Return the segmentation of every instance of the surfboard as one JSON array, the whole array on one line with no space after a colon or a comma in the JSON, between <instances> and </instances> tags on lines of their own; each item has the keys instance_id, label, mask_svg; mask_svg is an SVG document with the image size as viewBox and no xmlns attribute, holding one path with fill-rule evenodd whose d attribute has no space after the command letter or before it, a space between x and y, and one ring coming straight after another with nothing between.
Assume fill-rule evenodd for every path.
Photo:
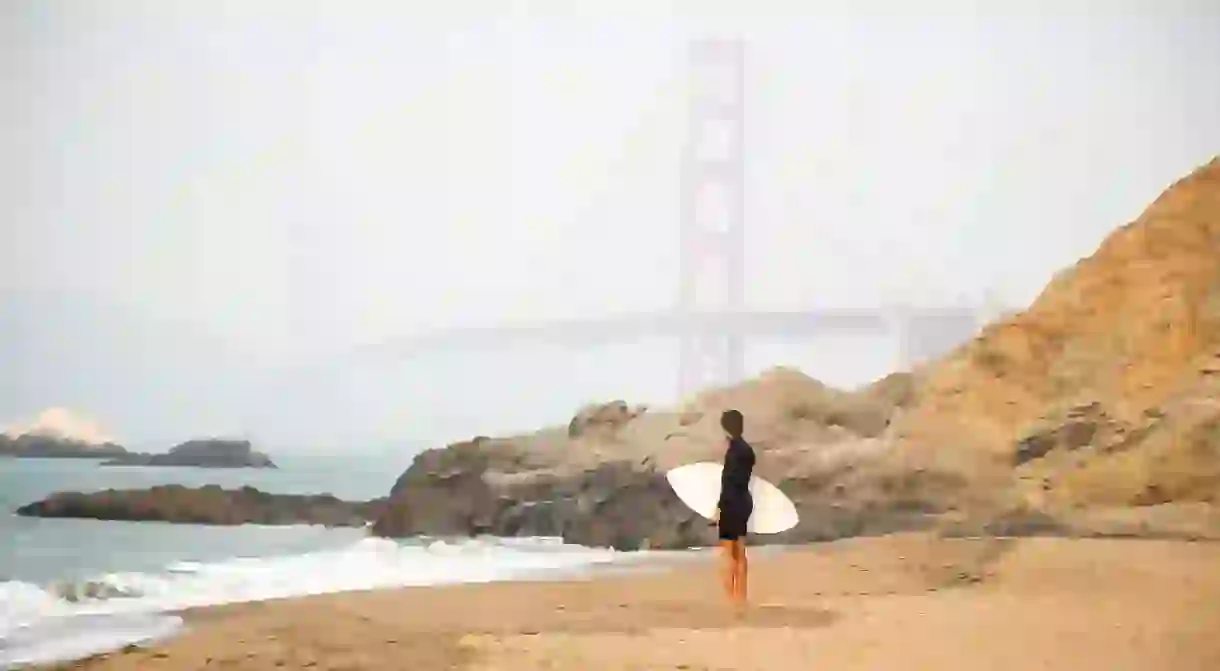
<instances>
[{"instance_id":1,"label":"surfboard","mask_svg":"<svg viewBox=\"0 0 1220 671\"><path fill-rule=\"evenodd\" d=\"M711 519L715 513L720 493L722 465L716 462L697 462L675 468L666 472L666 478L674 492L684 504L703 517ZM753 500L753 511L747 525L747 532L757 534L771 534L783 532L795 527L799 519L794 503L776 486L757 476L752 476L749 487Z\"/></svg>"}]
</instances>

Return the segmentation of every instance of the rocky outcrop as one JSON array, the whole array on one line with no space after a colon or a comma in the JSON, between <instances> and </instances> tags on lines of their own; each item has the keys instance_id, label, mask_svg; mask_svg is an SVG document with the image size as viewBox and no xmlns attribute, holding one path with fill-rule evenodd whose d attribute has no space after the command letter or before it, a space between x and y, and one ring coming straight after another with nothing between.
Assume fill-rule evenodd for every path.
<instances>
[{"instance_id":1,"label":"rocky outcrop","mask_svg":"<svg viewBox=\"0 0 1220 671\"><path fill-rule=\"evenodd\" d=\"M629 407L625 401L618 400L607 403L601 404L591 404L579 410L568 425L568 437L577 438L588 434L594 431L599 431L612 434L619 428L645 412L646 406Z\"/></svg>"},{"instance_id":2,"label":"rocky outcrop","mask_svg":"<svg viewBox=\"0 0 1220 671\"><path fill-rule=\"evenodd\" d=\"M102 464L105 465L140 466L170 466L216 468L275 468L276 466L266 454L254 450L249 441L240 440L204 439L185 442L162 454L136 453L127 453Z\"/></svg>"},{"instance_id":3,"label":"rocky outcrop","mask_svg":"<svg viewBox=\"0 0 1220 671\"><path fill-rule=\"evenodd\" d=\"M895 504L853 498L834 483L855 477L857 489L864 491L867 478L854 473L852 463L884 451L886 443L880 436L905 393L882 393L871 387L859 396L830 389L797 371L778 369L738 387L709 391L674 412L646 412L620 401L590 405L578 411L566 427L552 427L529 435L494 439L482 437L421 453L395 484L383 514L373 526L374 533L387 536L489 534L559 536L572 543L629 549L690 547L715 543L714 530L676 498L662 475L668 468L691 461L720 458L725 444L717 421L723 407L742 407L748 414L747 435L764 455L761 473L790 492L811 523L789 534L761 538L765 541L789 542L928 525L927 505L895 497ZM892 485L880 479L876 492ZM862 440L859 434L876 435L871 441Z\"/></svg>"},{"instance_id":4,"label":"rocky outcrop","mask_svg":"<svg viewBox=\"0 0 1220 671\"><path fill-rule=\"evenodd\" d=\"M452 463L449 469L433 470L427 458L412 465L373 526L373 533L385 536L442 535L556 536L580 545L613 547L624 550L685 547L713 541L701 519L678 501L661 474L648 467L621 461L601 464L589 470L564 475L551 471L526 472L513 475L489 470L487 462L476 458L465 464Z\"/></svg>"},{"instance_id":5,"label":"rocky outcrop","mask_svg":"<svg viewBox=\"0 0 1220 671\"><path fill-rule=\"evenodd\" d=\"M544 469L508 473L490 468L487 462L468 450L465 463L456 451L438 450L415 462L402 478L371 530L382 536L447 535L558 536L571 543L627 549L673 549L715 544L715 530L678 500L653 461L609 461L584 470ZM798 528L783 534L754 537L750 542L789 544L935 527L964 483L955 474L931 470L910 471L886 468L876 462L886 447L880 443L839 447L845 455L837 459L824 452L825 459L788 470L790 476L770 478L795 501L803 521Z\"/></svg>"},{"instance_id":6,"label":"rocky outcrop","mask_svg":"<svg viewBox=\"0 0 1220 671\"><path fill-rule=\"evenodd\" d=\"M270 494L251 487L229 490L213 485L197 488L169 485L137 490L108 490L92 493L60 492L40 501L23 506L16 511L20 516L54 518L83 518L103 520L142 521L215 525L259 524L273 525L315 524L329 526L362 526L381 513L382 501L362 502L344 501L328 494L316 495Z\"/></svg>"},{"instance_id":7,"label":"rocky outcrop","mask_svg":"<svg viewBox=\"0 0 1220 671\"><path fill-rule=\"evenodd\" d=\"M917 393L919 400L903 417L908 442L937 450L948 444L1012 456L1020 433L1052 409L1084 402L1096 402L1116 419L1137 425L1143 413L1162 404L1200 376L1203 365L1220 347L1220 161L1219 157L1173 185L1132 222L1109 234L1095 253L1056 275L1027 310L987 326L979 336L930 368Z\"/></svg>"},{"instance_id":8,"label":"rocky outcrop","mask_svg":"<svg viewBox=\"0 0 1220 671\"><path fill-rule=\"evenodd\" d=\"M716 419L723 408L739 408L747 419L746 437L759 453L758 474L776 483L796 501L803 523L789 534L751 539L762 542L795 542L923 528L950 534L1179 535L1220 538L1220 329L1220 158L1167 189L1138 219L1108 236L1096 253L1056 276L1028 309L996 322L946 356L912 372L896 373L857 391L834 390L794 370L778 369L729 388L708 390L671 411L635 412L623 401L587 406L567 424L530 435L471 441L422 454L398 482L373 530L383 535L444 534L561 535L570 542L626 548L701 545L713 539L707 526L676 501L660 474L681 463L720 458L724 446Z\"/></svg>"},{"instance_id":9,"label":"rocky outcrop","mask_svg":"<svg viewBox=\"0 0 1220 671\"><path fill-rule=\"evenodd\" d=\"M1094 506L1146 506L1214 498L1220 490L1220 436L1209 429L1220 400L1216 371L1220 371L1220 162L1219 157L1171 186L1132 222L1109 234L1095 253L1056 275L1028 309L986 327L979 336L928 369L916 393L917 399L898 421L900 443L909 462L967 454L991 456L992 467L1003 463L1015 493L1027 505L1064 518Z\"/></svg>"},{"instance_id":10,"label":"rocky outcrop","mask_svg":"<svg viewBox=\"0 0 1220 671\"><path fill-rule=\"evenodd\" d=\"M1058 511L1076 511L1089 508L1141 508L1171 504L1220 504L1220 381L1205 375L1160 406L1146 409L1135 422L1121 422L1098 410L1091 419L1067 418L1052 433L1073 438L1071 442L1058 441L1039 458L1029 461L1016 471L1025 497L1045 508Z\"/></svg>"},{"instance_id":11,"label":"rocky outcrop","mask_svg":"<svg viewBox=\"0 0 1220 671\"><path fill-rule=\"evenodd\" d=\"M1091 445L1103 450L1115 449L1126 441L1133 429L1131 425L1112 416L1100 402L1094 400L1076 403L1063 410L1042 417L1018 439L1014 456L1015 465L1020 465L1044 457L1053 452L1074 451Z\"/></svg>"},{"instance_id":12,"label":"rocky outcrop","mask_svg":"<svg viewBox=\"0 0 1220 671\"><path fill-rule=\"evenodd\" d=\"M113 443L92 444L81 440L50 435L28 433L15 436L0 434L0 456L23 458L111 459L124 457L130 454L124 447Z\"/></svg>"},{"instance_id":13,"label":"rocky outcrop","mask_svg":"<svg viewBox=\"0 0 1220 671\"><path fill-rule=\"evenodd\" d=\"M390 503L372 528L379 535L402 536L422 534L437 535L459 535L493 533L495 528L494 509L498 502L484 476L495 461L504 459L505 453L484 449L485 438L479 437L470 441L454 444L444 449L426 451L417 457L410 468L397 480L390 492Z\"/></svg>"}]
</instances>

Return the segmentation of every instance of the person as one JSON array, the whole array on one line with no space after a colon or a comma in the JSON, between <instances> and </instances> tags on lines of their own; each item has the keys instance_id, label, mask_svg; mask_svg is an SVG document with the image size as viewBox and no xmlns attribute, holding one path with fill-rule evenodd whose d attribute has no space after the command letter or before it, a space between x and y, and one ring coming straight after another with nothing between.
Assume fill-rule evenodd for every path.
<instances>
[{"instance_id":1,"label":"person","mask_svg":"<svg viewBox=\"0 0 1220 671\"><path fill-rule=\"evenodd\" d=\"M729 600L737 609L739 614L746 608L748 567L744 541L747 531L747 524L753 511L753 502L749 487L755 462L755 455L752 447L743 439L744 421L742 413L734 409L723 411L720 422L727 440L727 446L722 467L721 490L715 518L724 561L723 566L724 589Z\"/></svg>"}]
</instances>

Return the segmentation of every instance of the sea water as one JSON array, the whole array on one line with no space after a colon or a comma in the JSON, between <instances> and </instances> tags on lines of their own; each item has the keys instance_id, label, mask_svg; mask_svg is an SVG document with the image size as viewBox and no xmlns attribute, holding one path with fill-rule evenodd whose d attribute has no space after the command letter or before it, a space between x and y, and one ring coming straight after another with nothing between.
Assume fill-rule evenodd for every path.
<instances>
[{"instance_id":1,"label":"sea water","mask_svg":"<svg viewBox=\"0 0 1220 671\"><path fill-rule=\"evenodd\" d=\"M103 467L92 461L0 459L0 668L27 663L61 661L170 635L183 624L173 611L194 607L359 589L527 578L637 562L649 555L565 545L556 539L412 539L399 541L370 537L364 529L330 529L314 526L267 527L254 525L231 527L16 517L12 510L56 491L136 488L162 484L252 486L274 493L331 493L343 499L362 500L385 495L411 457L370 459L319 457L284 459L277 470L221 470L154 467Z\"/></svg>"}]
</instances>

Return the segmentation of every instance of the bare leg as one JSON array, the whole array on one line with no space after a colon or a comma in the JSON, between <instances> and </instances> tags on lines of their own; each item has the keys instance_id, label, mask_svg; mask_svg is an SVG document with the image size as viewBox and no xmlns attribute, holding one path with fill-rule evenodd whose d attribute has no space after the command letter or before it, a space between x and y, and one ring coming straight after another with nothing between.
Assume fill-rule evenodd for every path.
<instances>
[{"instance_id":1,"label":"bare leg","mask_svg":"<svg viewBox=\"0 0 1220 671\"><path fill-rule=\"evenodd\" d=\"M735 574L736 600L739 611L744 611L747 605L748 589L748 562L744 538L735 541L735 563L734 561Z\"/></svg>"},{"instance_id":2,"label":"bare leg","mask_svg":"<svg viewBox=\"0 0 1220 671\"><path fill-rule=\"evenodd\" d=\"M738 572L736 566L736 556L735 545L736 541L722 540L720 542L722 553L722 575L723 585L726 596L730 603L734 602L737 594L737 586L736 581Z\"/></svg>"}]
</instances>

